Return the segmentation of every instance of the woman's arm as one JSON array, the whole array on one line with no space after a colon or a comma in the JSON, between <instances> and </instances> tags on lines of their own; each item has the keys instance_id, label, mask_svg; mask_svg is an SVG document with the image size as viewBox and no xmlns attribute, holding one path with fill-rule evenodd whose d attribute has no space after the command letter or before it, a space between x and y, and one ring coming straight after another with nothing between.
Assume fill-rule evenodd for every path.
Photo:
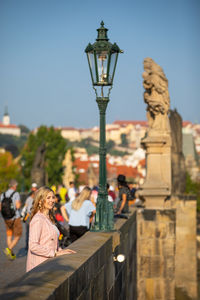
<instances>
[{"instance_id":1,"label":"woman's arm","mask_svg":"<svg viewBox=\"0 0 200 300\"><path fill-rule=\"evenodd\" d=\"M61 209L61 213L66 222L70 221L69 220L69 218L66 211L65 205L63 205L62 207L61 205L60 211Z\"/></svg>"},{"instance_id":2,"label":"woman's arm","mask_svg":"<svg viewBox=\"0 0 200 300\"><path fill-rule=\"evenodd\" d=\"M122 194L122 200L121 205L117 213L120 214L124 207L127 200L127 196L124 192L124 194Z\"/></svg>"},{"instance_id":3,"label":"woman's arm","mask_svg":"<svg viewBox=\"0 0 200 300\"><path fill-rule=\"evenodd\" d=\"M55 255L55 250L57 245L57 241L52 240L52 243L56 242L55 243L55 245L53 244L52 247L51 247L41 244L41 236L44 224L40 219L32 220L32 221L30 225L29 240L29 248L32 253L39 256L48 257L54 257Z\"/></svg>"}]
</instances>

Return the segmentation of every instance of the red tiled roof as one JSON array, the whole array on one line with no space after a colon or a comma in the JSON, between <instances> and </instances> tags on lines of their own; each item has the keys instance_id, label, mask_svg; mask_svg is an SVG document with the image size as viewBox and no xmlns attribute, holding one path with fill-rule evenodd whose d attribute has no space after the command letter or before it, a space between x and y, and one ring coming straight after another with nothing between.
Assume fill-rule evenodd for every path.
<instances>
[{"instance_id":1,"label":"red tiled roof","mask_svg":"<svg viewBox=\"0 0 200 300\"><path fill-rule=\"evenodd\" d=\"M107 175L108 179L110 177L116 176L116 178L118 174L123 174L128 178L135 178L139 176L142 177L141 173L138 172L137 168L132 168L134 167L123 165L125 166L117 165L112 165L107 161L106 165L107 167ZM92 161L92 162L88 160L87 161L83 161L79 158L76 158L74 162L74 166L77 168L77 174L79 174L79 182L86 184L88 184L88 175L87 171L90 165L94 163L97 163L98 165L99 166L99 161ZM93 171L97 177L98 178L99 171L99 167L97 167L98 168L93 168ZM139 164L142 166L145 166L145 160L141 160ZM78 172L80 169L84 169L85 171L84 173L80 173Z\"/></svg>"},{"instance_id":2,"label":"red tiled roof","mask_svg":"<svg viewBox=\"0 0 200 300\"><path fill-rule=\"evenodd\" d=\"M188 125L192 125L192 122L188 121L183 121L182 124L183 128L184 127Z\"/></svg>"},{"instance_id":3,"label":"red tiled roof","mask_svg":"<svg viewBox=\"0 0 200 300\"><path fill-rule=\"evenodd\" d=\"M73 131L77 130L76 131L80 130L73 127L63 127L59 129L64 130L75 130Z\"/></svg>"},{"instance_id":4,"label":"red tiled roof","mask_svg":"<svg viewBox=\"0 0 200 300\"><path fill-rule=\"evenodd\" d=\"M119 128L109 128L105 130L109 132L110 131L119 131Z\"/></svg>"},{"instance_id":5,"label":"red tiled roof","mask_svg":"<svg viewBox=\"0 0 200 300\"><path fill-rule=\"evenodd\" d=\"M18 126L14 124L4 125L4 124L0 122L0 128L20 128Z\"/></svg>"},{"instance_id":6,"label":"red tiled roof","mask_svg":"<svg viewBox=\"0 0 200 300\"><path fill-rule=\"evenodd\" d=\"M113 124L117 124L122 126L123 125L128 125L130 124L134 125L138 125L138 124L142 126L148 126L148 122L146 121L135 121L121 120L117 120L113 122Z\"/></svg>"}]
</instances>

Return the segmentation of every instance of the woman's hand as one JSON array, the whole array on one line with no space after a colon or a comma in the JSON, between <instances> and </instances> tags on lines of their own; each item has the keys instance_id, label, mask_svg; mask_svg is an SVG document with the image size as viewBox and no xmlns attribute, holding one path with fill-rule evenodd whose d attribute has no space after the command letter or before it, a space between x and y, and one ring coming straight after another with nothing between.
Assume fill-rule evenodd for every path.
<instances>
[{"instance_id":1,"label":"woman's hand","mask_svg":"<svg viewBox=\"0 0 200 300\"><path fill-rule=\"evenodd\" d=\"M63 249L59 251L56 253L56 256L59 256L67 254L71 254L76 253L76 251L69 249Z\"/></svg>"}]
</instances>

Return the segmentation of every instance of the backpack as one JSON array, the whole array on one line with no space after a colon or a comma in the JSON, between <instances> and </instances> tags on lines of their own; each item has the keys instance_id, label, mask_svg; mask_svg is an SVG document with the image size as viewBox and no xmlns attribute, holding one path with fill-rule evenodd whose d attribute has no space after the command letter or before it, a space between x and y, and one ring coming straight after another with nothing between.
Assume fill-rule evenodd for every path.
<instances>
[{"instance_id":1,"label":"backpack","mask_svg":"<svg viewBox=\"0 0 200 300\"><path fill-rule=\"evenodd\" d=\"M128 201L133 200L134 200L134 196L132 194L130 189L128 187L127 194L127 199Z\"/></svg>"},{"instance_id":2,"label":"backpack","mask_svg":"<svg viewBox=\"0 0 200 300\"><path fill-rule=\"evenodd\" d=\"M8 197L6 196L4 192L3 197L3 199L1 203L1 211L3 218L7 220L13 218L15 215L15 211L12 199L13 194L14 196L15 191Z\"/></svg>"}]
</instances>

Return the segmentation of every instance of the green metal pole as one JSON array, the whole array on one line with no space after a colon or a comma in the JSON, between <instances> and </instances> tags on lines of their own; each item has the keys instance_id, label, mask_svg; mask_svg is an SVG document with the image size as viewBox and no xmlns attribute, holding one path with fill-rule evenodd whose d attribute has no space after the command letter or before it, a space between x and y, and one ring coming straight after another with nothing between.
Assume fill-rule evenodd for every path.
<instances>
[{"instance_id":1,"label":"green metal pole","mask_svg":"<svg viewBox=\"0 0 200 300\"><path fill-rule=\"evenodd\" d=\"M95 221L92 231L110 231L114 230L114 221L113 204L108 201L107 185L106 164L106 132L105 123L106 125L105 118L107 105L109 101L109 97L97 97L96 100L98 105L100 116L100 136L99 159L99 190L97 200L96 213L95 217Z\"/></svg>"}]
</instances>

